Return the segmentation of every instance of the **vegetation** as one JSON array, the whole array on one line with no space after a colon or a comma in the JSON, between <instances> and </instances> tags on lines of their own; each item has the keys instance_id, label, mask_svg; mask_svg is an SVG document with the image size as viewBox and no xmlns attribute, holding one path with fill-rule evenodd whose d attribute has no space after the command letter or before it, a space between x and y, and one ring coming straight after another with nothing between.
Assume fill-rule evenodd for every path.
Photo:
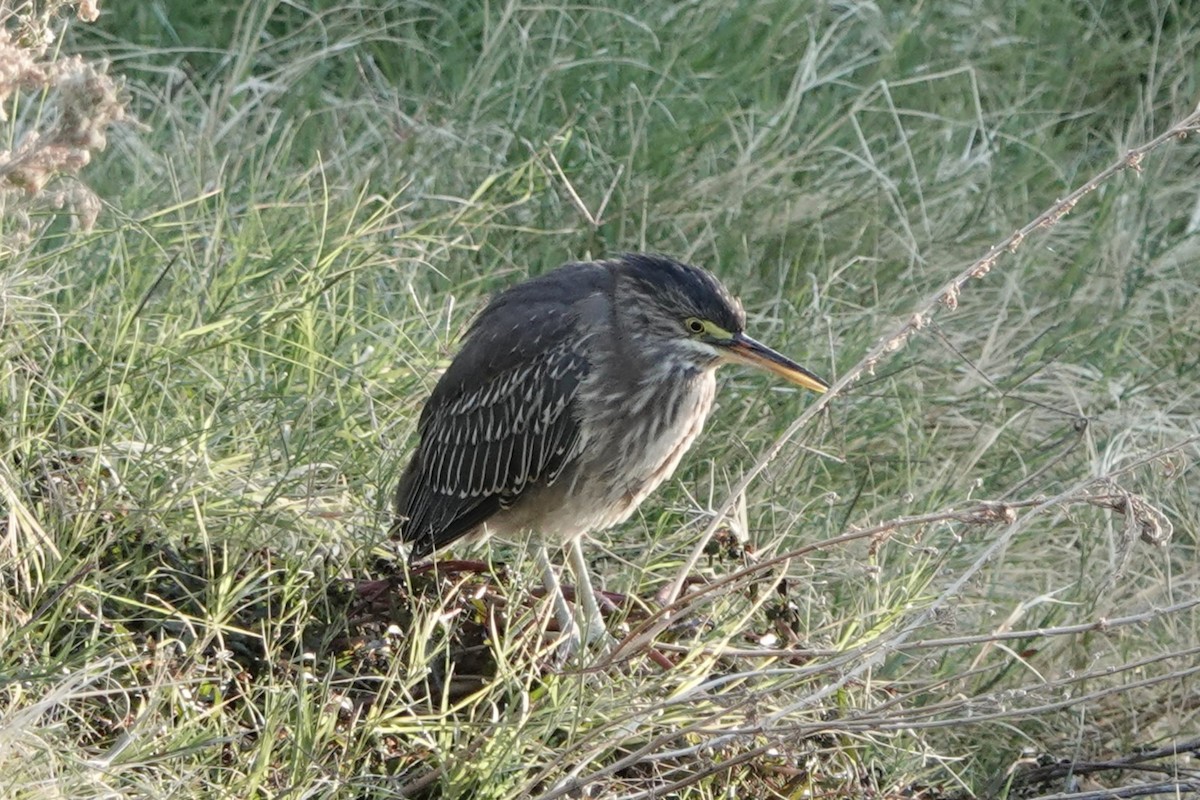
<instances>
[{"instance_id":1,"label":"vegetation","mask_svg":"<svg viewBox=\"0 0 1200 800\"><path fill-rule=\"evenodd\" d=\"M114 82L79 159L52 163L31 182L7 168L63 115L54 79L13 81L3 62L0 251L0 789L2 797L537 797L1115 797L1198 792L1200 606L1200 204L1194 110L1200 95L1200 15L1190 3L893 2L329 2L172 2L108 3L93 24L55 16L63 4L17 4L0 57L22 49L50 65L75 55ZM491 291L564 262L629 250L658 250L710 267L744 298L754 335L845 386L824 403L748 372L723 371L717 413L681 470L627 525L587 543L596 579L626 599L611 622L622 649L559 665L534 562L521 541L453 554L493 559L491 572L406 573L387 538L388 503L423 401L473 312ZM101 200L83 212L54 192ZM1128 155L1185 119L1177 135ZM34 42L34 22L59 35ZM683 598L662 610L684 576Z\"/></svg>"}]
</instances>

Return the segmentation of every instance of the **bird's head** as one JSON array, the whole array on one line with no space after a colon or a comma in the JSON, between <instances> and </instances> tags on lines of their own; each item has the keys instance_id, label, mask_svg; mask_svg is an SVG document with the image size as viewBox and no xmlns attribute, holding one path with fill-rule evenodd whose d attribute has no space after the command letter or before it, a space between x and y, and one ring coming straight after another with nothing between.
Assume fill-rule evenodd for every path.
<instances>
[{"instance_id":1,"label":"bird's head","mask_svg":"<svg viewBox=\"0 0 1200 800\"><path fill-rule=\"evenodd\" d=\"M661 256L642 254L626 254L614 264L618 282L616 311L624 329L632 339L667 357L682 359L706 368L725 362L746 364L769 371L793 383L819 393L828 390L828 383L797 363L746 335L744 331L746 319L741 303L708 271Z\"/></svg>"}]
</instances>

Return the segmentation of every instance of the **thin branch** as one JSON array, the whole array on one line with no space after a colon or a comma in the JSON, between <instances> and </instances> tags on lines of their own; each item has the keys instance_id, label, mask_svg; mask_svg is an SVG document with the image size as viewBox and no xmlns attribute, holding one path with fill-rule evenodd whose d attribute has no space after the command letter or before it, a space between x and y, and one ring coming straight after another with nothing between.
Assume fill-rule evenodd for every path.
<instances>
[{"instance_id":1,"label":"thin branch","mask_svg":"<svg viewBox=\"0 0 1200 800\"><path fill-rule=\"evenodd\" d=\"M1140 613L1108 619L1100 618L1091 622L1053 627L1006 631L964 636L917 640L897 648L897 652L931 649L943 649L1004 641L1047 638L1093 632L1104 633L1117 628L1140 624L1166 616L1193 609L1200 605L1200 598L1194 598L1187 601L1164 607L1153 607ZM730 648L717 650L709 648L700 648L699 653L713 656L747 658L813 658L834 656L844 651L830 649L778 648ZM695 653L698 649L680 645L658 644L658 648L665 652L682 652Z\"/></svg>"},{"instance_id":2,"label":"thin branch","mask_svg":"<svg viewBox=\"0 0 1200 800\"><path fill-rule=\"evenodd\" d=\"M1115 771L1153 771L1168 774L1172 777L1179 777L1180 771L1176 765L1148 765L1147 762L1174 758L1181 756L1200 754L1200 738L1171 743L1167 746L1118 758L1095 761L1066 761L1045 766L1028 766L1017 771L1008 790L1018 786L1029 786L1077 775L1084 775ZM1012 771L1007 769L1003 780L1007 783Z\"/></svg>"},{"instance_id":3,"label":"thin branch","mask_svg":"<svg viewBox=\"0 0 1200 800\"><path fill-rule=\"evenodd\" d=\"M1123 800L1127 798L1136 798L1163 795L1175 798L1181 798L1189 794L1200 792L1200 780L1139 785L1127 787L1074 793L1059 793L1031 798L1031 800Z\"/></svg>"},{"instance_id":4,"label":"thin branch","mask_svg":"<svg viewBox=\"0 0 1200 800\"><path fill-rule=\"evenodd\" d=\"M1017 524L1016 510L1025 508L1041 511L1054 507L1083 503L1120 511L1136 521L1143 530L1164 524L1162 514L1131 493L1112 487L1115 478L1139 466L1184 448L1200 440L1200 435L1194 435L1105 475L1085 480L1073 488L1049 500L1043 497L1008 502L982 501L967 509L957 510L952 509L898 518L795 549L748 566L694 590L670 603L665 604L634 628L608 658L600 663L601 668L641 651L652 644L657 636L672 623L694 611L701 601L753 580L761 580L768 569L814 552L861 539L884 540L898 529L947 522L981 525L1002 523ZM983 562L979 561L955 585L961 585ZM1108 490L1097 494L1091 489L1101 485ZM993 544L986 552L990 554L997 545ZM1002 537L1013 535L1010 528ZM933 607L945 600L944 595Z\"/></svg>"}]
</instances>

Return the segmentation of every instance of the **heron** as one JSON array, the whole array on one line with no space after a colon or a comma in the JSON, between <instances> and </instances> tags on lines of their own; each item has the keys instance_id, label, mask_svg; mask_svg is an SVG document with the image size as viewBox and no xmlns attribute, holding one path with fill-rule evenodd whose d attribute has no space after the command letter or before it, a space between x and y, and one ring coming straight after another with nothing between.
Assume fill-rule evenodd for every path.
<instances>
[{"instance_id":1,"label":"heron","mask_svg":"<svg viewBox=\"0 0 1200 800\"><path fill-rule=\"evenodd\" d=\"M417 445L397 485L392 536L407 544L412 564L459 540L481 540L489 536L532 536L544 582L562 629L578 647L580 633L549 558L546 543L565 544L583 610L588 641L607 632L580 543L581 536L623 523L657 487L670 477L701 431L714 405L716 368L727 363L755 366L811 391L823 393L829 385L811 371L747 335L743 306L711 272L663 255L632 253L609 259L570 263L512 286L494 297L469 327L459 350L436 384L419 416Z\"/></svg>"}]
</instances>

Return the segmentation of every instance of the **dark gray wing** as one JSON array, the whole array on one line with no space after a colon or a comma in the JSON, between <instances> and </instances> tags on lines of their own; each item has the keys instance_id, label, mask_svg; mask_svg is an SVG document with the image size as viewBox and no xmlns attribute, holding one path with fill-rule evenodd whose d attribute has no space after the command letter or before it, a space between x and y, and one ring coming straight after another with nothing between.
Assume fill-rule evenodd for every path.
<instances>
[{"instance_id":1,"label":"dark gray wing","mask_svg":"<svg viewBox=\"0 0 1200 800\"><path fill-rule=\"evenodd\" d=\"M393 532L411 545L410 559L417 560L463 536L516 499L532 485L551 485L575 456L580 432L576 402L578 389L590 370L574 303L605 286L608 272L593 265L573 265L525 283L497 297L473 325L463 346L427 402L419 423L420 443L400 481L396 497L397 520Z\"/></svg>"}]
</instances>

